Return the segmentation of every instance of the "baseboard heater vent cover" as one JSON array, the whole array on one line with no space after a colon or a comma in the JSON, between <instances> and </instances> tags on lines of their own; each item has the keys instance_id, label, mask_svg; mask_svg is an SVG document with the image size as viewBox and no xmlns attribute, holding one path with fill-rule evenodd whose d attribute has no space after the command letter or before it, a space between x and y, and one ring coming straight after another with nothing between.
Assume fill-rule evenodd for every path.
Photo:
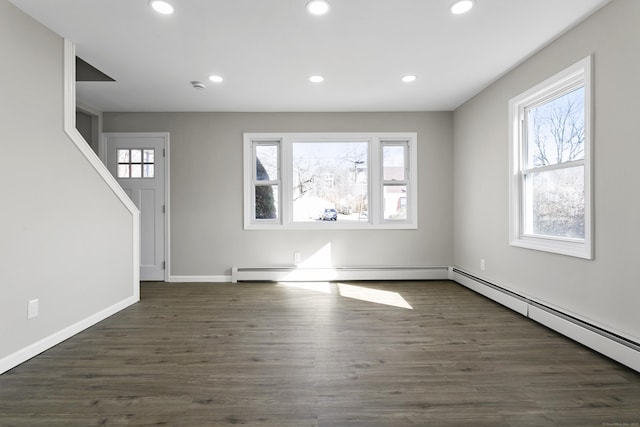
<instances>
[{"instance_id":1,"label":"baseboard heater vent cover","mask_svg":"<svg viewBox=\"0 0 640 427\"><path fill-rule=\"evenodd\" d=\"M319 268L307 267L232 267L232 283L244 281L336 281L359 280L447 280L449 276L449 266L410 266L408 267L323 267Z\"/></svg>"},{"instance_id":2,"label":"baseboard heater vent cover","mask_svg":"<svg viewBox=\"0 0 640 427\"><path fill-rule=\"evenodd\" d=\"M507 307L574 340L633 369L640 372L640 343L612 332L586 321L553 308L511 291L454 267L451 270L451 279L458 283Z\"/></svg>"}]
</instances>

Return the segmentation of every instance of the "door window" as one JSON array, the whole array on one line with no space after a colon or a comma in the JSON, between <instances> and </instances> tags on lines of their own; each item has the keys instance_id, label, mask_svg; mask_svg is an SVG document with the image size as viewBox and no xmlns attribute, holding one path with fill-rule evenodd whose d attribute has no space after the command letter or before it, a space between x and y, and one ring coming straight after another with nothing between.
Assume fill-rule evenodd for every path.
<instances>
[{"instance_id":1,"label":"door window","mask_svg":"<svg viewBox=\"0 0 640 427\"><path fill-rule=\"evenodd\" d=\"M155 170L154 171L155 153L155 149L117 149L117 178L154 178Z\"/></svg>"}]
</instances>

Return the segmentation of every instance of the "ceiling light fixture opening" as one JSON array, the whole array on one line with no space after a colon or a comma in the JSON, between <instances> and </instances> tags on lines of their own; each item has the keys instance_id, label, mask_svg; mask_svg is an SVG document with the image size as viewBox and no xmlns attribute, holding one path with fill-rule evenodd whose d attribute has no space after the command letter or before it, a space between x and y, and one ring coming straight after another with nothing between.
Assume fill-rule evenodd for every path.
<instances>
[{"instance_id":1,"label":"ceiling light fixture opening","mask_svg":"<svg viewBox=\"0 0 640 427\"><path fill-rule=\"evenodd\" d=\"M452 5L450 9L452 13L457 15L459 14L463 14L469 11L474 7L475 1L473 0L459 0L461 1L457 1L453 4Z\"/></svg>"},{"instance_id":2,"label":"ceiling light fixture opening","mask_svg":"<svg viewBox=\"0 0 640 427\"><path fill-rule=\"evenodd\" d=\"M194 89L196 89L201 90L206 88L206 86L203 82L197 81L192 81L191 83Z\"/></svg>"},{"instance_id":3,"label":"ceiling light fixture opening","mask_svg":"<svg viewBox=\"0 0 640 427\"><path fill-rule=\"evenodd\" d=\"M306 8L309 13L313 15L320 16L325 14L329 11L330 7L329 3L325 0L311 0L306 4Z\"/></svg>"},{"instance_id":4,"label":"ceiling light fixture opening","mask_svg":"<svg viewBox=\"0 0 640 427\"><path fill-rule=\"evenodd\" d=\"M174 12L174 8L172 4L165 0L150 0L149 4L157 13L168 15L173 13Z\"/></svg>"},{"instance_id":5,"label":"ceiling light fixture opening","mask_svg":"<svg viewBox=\"0 0 640 427\"><path fill-rule=\"evenodd\" d=\"M318 75L314 75L309 78L309 80L313 83L320 83L324 81L324 79L322 76Z\"/></svg>"},{"instance_id":6,"label":"ceiling light fixture opening","mask_svg":"<svg viewBox=\"0 0 640 427\"><path fill-rule=\"evenodd\" d=\"M417 77L414 75L407 75L403 77L402 76L402 81L406 83L412 82L416 80Z\"/></svg>"},{"instance_id":7,"label":"ceiling light fixture opening","mask_svg":"<svg viewBox=\"0 0 640 427\"><path fill-rule=\"evenodd\" d=\"M209 78L209 80L215 83L220 83L224 80L223 79L221 76L216 75L210 75Z\"/></svg>"}]
</instances>

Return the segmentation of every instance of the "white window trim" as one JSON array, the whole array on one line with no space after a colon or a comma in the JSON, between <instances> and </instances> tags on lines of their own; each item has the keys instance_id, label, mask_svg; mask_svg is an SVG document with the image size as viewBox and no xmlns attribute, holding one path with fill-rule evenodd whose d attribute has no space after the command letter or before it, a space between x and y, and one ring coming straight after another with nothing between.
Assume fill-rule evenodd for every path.
<instances>
[{"instance_id":1,"label":"white window trim","mask_svg":"<svg viewBox=\"0 0 640 427\"><path fill-rule=\"evenodd\" d=\"M416 169L410 167L411 155L411 150L409 143L406 139L380 139L378 149L380 157L379 160L379 169L381 172L379 175L380 183L378 186L380 193L380 201L384 200L384 192L385 186L407 186L407 194L411 191L410 188L413 182L409 174L412 169ZM383 171L383 150L385 146L401 146L406 147L404 162L405 167L404 180L393 180L385 181L382 171ZM400 221L405 221L407 220L389 219L384 220L384 206L381 206L383 211L382 216L383 220L390 223ZM416 215L416 211L412 212L407 211L407 219L411 215ZM412 208L416 209L416 203L411 203L410 209Z\"/></svg>"},{"instance_id":2,"label":"white window trim","mask_svg":"<svg viewBox=\"0 0 640 427\"><path fill-rule=\"evenodd\" d=\"M514 246L588 259L594 259L593 243L593 186L592 177L593 159L592 155L593 149L593 112L592 103L593 97L592 58L589 56L510 100L509 105L509 148L510 176L509 180L510 192L509 202L510 208L510 244ZM528 235L524 233L523 190L523 173L526 154L523 141L523 120L524 108L535 104L573 85L577 85L582 81L585 89L585 128L584 161L574 162L584 164L585 232L584 239L555 238L546 236ZM549 170L557 166L549 166Z\"/></svg>"},{"instance_id":3,"label":"white window trim","mask_svg":"<svg viewBox=\"0 0 640 427\"><path fill-rule=\"evenodd\" d=\"M276 185L280 195L282 186L282 152L281 148L282 144L280 139L257 139L252 141L250 149L250 161L249 192L249 201L255 201L255 191L258 183L264 186L271 186ZM257 181L256 176L257 171L256 168L257 160L254 148L255 145L272 146L277 146L278 156L278 162L277 177L268 181ZM278 197L278 202L277 211L279 214L277 219L253 219L253 214L255 210L252 202L249 210L245 210L245 225L247 218L247 214L250 221L254 221L261 224L279 224L282 214L283 202L281 197ZM245 170L248 165L245 165Z\"/></svg>"},{"instance_id":4,"label":"white window trim","mask_svg":"<svg viewBox=\"0 0 640 427\"><path fill-rule=\"evenodd\" d=\"M397 133L244 133L243 138L244 191L244 230L314 230L377 229L418 229L418 213L417 132L399 132ZM368 221L356 222L335 221L293 222L293 195L291 190L293 187L292 142L322 142L330 142L367 141L369 146L368 161L368 174L369 216ZM270 221L254 219L253 175L255 170L254 143L279 142L279 170L280 176L279 219ZM383 220L382 154L381 156L382 144L406 142L408 147L407 182L407 202L408 208L406 220Z\"/></svg>"}]
</instances>

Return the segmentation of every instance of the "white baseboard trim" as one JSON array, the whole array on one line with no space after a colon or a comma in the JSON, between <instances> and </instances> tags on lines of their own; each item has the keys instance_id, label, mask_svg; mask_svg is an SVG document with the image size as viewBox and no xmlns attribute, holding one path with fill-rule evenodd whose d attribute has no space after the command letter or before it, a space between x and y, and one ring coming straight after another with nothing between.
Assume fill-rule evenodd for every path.
<instances>
[{"instance_id":1,"label":"white baseboard trim","mask_svg":"<svg viewBox=\"0 0 640 427\"><path fill-rule=\"evenodd\" d=\"M446 280L449 276L449 267L443 266L416 266L384 267L330 267L322 268L300 267L290 266L292 267L232 267L232 282L236 283L240 281L279 281L283 282L290 281L338 281L361 280Z\"/></svg>"},{"instance_id":2,"label":"white baseboard trim","mask_svg":"<svg viewBox=\"0 0 640 427\"><path fill-rule=\"evenodd\" d=\"M168 282L175 283L230 283L233 277L224 275L216 276L180 276L172 275L168 277Z\"/></svg>"},{"instance_id":3,"label":"white baseboard trim","mask_svg":"<svg viewBox=\"0 0 640 427\"><path fill-rule=\"evenodd\" d=\"M139 297L134 295L105 309L67 327L26 347L7 356L0 360L0 375L17 366L73 336L126 308L134 304L139 301Z\"/></svg>"},{"instance_id":4,"label":"white baseboard trim","mask_svg":"<svg viewBox=\"0 0 640 427\"><path fill-rule=\"evenodd\" d=\"M453 267L450 278L454 281L515 311L567 337L592 349L640 373L640 344L565 313L535 301Z\"/></svg>"}]
</instances>

